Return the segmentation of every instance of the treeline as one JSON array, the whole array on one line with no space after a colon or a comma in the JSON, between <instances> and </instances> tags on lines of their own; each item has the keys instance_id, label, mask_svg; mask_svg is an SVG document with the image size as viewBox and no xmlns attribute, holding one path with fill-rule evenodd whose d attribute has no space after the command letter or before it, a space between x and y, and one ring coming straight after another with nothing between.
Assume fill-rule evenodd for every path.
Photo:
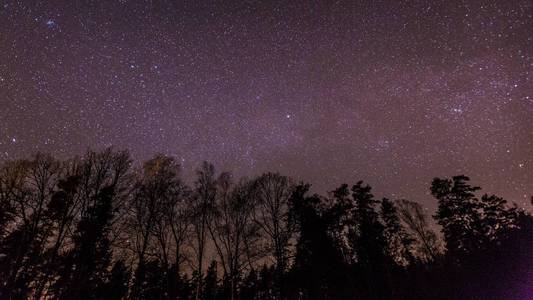
<instances>
[{"instance_id":1,"label":"treeline","mask_svg":"<svg viewBox=\"0 0 533 300\"><path fill-rule=\"evenodd\" d=\"M435 178L429 188L439 207L433 218L440 225L441 235L433 231L423 206L407 200L375 199L369 185L359 182L351 186L344 184L325 196L309 194L309 185L295 182L279 173L266 173L254 178L235 180L229 172L216 173L212 164L204 163L198 168L194 183L190 187L182 180L178 163L171 157L159 155L135 169L128 153L108 150L60 161L49 155L38 154L28 159L5 162L0 169L0 299L186 299L219 300L232 299L526 299L531 293L533 216L495 195L479 195L479 188L471 185L467 176L456 176L450 179Z\"/></svg>"}]
</instances>

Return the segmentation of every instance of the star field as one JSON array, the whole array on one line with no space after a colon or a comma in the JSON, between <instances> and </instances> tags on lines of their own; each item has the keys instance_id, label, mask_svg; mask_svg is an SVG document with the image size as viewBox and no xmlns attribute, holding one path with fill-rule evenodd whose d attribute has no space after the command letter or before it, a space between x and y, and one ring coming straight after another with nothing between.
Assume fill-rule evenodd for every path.
<instances>
[{"instance_id":1,"label":"star field","mask_svg":"<svg viewBox=\"0 0 533 300\"><path fill-rule=\"evenodd\" d=\"M19 158L41 150L65 157L82 153L88 148L116 147L130 149L135 159L144 160L159 152L179 157L187 177L203 159L213 162L220 169L232 170L239 175L251 175L268 170L277 171L311 183L321 193L344 182L369 181L378 196L406 197L434 208L428 189L431 178L465 173L486 190L525 206L533 192L533 87L531 83L533 31L533 3L529 1L290 1L119 1L4 1L0 11L0 160Z\"/></svg>"}]
</instances>

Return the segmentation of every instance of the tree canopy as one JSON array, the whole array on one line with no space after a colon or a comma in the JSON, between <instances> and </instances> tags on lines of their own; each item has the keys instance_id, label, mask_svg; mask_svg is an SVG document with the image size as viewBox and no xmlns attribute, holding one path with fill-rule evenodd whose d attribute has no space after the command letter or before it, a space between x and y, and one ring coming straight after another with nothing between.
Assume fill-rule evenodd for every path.
<instances>
[{"instance_id":1,"label":"tree canopy","mask_svg":"<svg viewBox=\"0 0 533 300\"><path fill-rule=\"evenodd\" d=\"M428 188L437 206L433 224L421 204L405 199L376 198L368 184L358 181L351 185L343 184L326 195L310 194L310 184L298 182L279 173L269 172L250 178L234 179L230 172L218 172L212 164L205 162L199 166L192 186L187 185L175 158L158 154L136 169L127 151L90 151L81 157L59 160L50 155L37 154L29 158L5 162L0 167L0 299L164 299L227 300L342 299L526 299L531 290L533 215L496 195L485 194L464 175L434 179Z\"/></svg>"}]
</instances>

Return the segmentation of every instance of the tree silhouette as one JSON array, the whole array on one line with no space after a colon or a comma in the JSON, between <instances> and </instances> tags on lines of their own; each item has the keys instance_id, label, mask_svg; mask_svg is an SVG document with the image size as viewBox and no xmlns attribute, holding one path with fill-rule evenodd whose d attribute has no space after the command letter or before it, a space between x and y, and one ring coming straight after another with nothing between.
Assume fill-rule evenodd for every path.
<instances>
[{"instance_id":1,"label":"tree silhouette","mask_svg":"<svg viewBox=\"0 0 533 300\"><path fill-rule=\"evenodd\" d=\"M7 183L6 188L10 190L10 199L5 202L12 204L12 217L17 225L4 239L0 249L9 259L4 259L2 267L2 277L7 279L3 282L2 293L14 298L26 298L31 292L30 286L39 274L39 268L43 258L41 254L44 250L48 239L52 233L45 212L52 195L54 186L58 178L60 165L51 155L37 154L30 160L20 160L7 165L8 169L3 181ZM1 231L5 232L9 225L5 224L5 228Z\"/></svg>"},{"instance_id":2,"label":"tree silhouette","mask_svg":"<svg viewBox=\"0 0 533 300\"><path fill-rule=\"evenodd\" d=\"M383 221L384 227L384 236L386 243L385 253L396 264L404 266L413 263L414 258L411 252L412 246L414 240L406 231L403 227L400 220L399 214L395 205L391 200L385 198L381 200L380 212L380 216Z\"/></svg>"},{"instance_id":3,"label":"tree silhouette","mask_svg":"<svg viewBox=\"0 0 533 300\"><path fill-rule=\"evenodd\" d=\"M437 221L442 227L449 256L459 260L464 258L465 255L469 255L485 248L492 242L496 240L498 232L513 227L516 217L516 208L510 209L505 206L506 202L504 199L494 196L485 195L480 199L476 197L475 192L479 191L480 187L474 187L468 184L469 178L465 176L454 176L451 180L435 178L432 183L431 190L432 194L438 199L439 205L435 217Z\"/></svg>"},{"instance_id":4,"label":"tree silhouette","mask_svg":"<svg viewBox=\"0 0 533 300\"><path fill-rule=\"evenodd\" d=\"M350 242L351 246L355 251L357 267L365 276L358 276L363 280L366 292L368 297L379 298L383 298L385 293L390 289L386 286L387 282L384 276L386 276L386 252L387 243L384 233L385 227L380 223L378 213L375 206L380 202L375 200L369 185L363 185L363 181L358 181L352 188L352 196L355 203L354 210L354 223L355 225L350 234Z\"/></svg>"},{"instance_id":5,"label":"tree silhouette","mask_svg":"<svg viewBox=\"0 0 533 300\"><path fill-rule=\"evenodd\" d=\"M288 265L289 251L290 241L294 234L294 229L289 219L289 201L294 187L289 178L282 176L277 173L266 173L256 178L253 184L254 194L257 206L253 211L253 217L255 221L269 240L268 242L271 254L275 261L276 271L276 287L279 298L285 298L284 278Z\"/></svg>"},{"instance_id":6,"label":"tree silhouette","mask_svg":"<svg viewBox=\"0 0 533 300\"><path fill-rule=\"evenodd\" d=\"M0 167L0 299L189 299L222 300L399 299L529 299L531 294L531 265L533 218L532 214L495 195L478 195L480 188L470 185L469 177L435 178L429 188L438 205L434 218L438 225L431 224L421 204L406 200L375 199L370 186L360 181L351 187L345 183L325 196L309 194L310 186L304 183L294 185L289 178L277 173L265 173L254 178L233 181L228 171L216 177L213 165L204 162L199 168L192 189L180 177L180 167L172 156L156 155L137 169L130 168L132 162L127 152L108 149L99 152L89 151L81 157L59 160L45 154L37 154L28 159L4 162ZM443 242L432 229L442 229Z\"/></svg>"},{"instance_id":7,"label":"tree silhouette","mask_svg":"<svg viewBox=\"0 0 533 300\"><path fill-rule=\"evenodd\" d=\"M299 236L296 248L296 254L293 267L291 271L291 280L295 286L292 292L291 298L297 297L297 295L303 295L304 299L339 299L342 295L346 295L347 269L344 263L342 254L338 246L334 243L334 239L328 234L328 228L332 220L328 218L323 217L319 208L320 200L319 196L305 196L310 186L306 185L298 185L290 199L291 207L291 217L299 231Z\"/></svg>"},{"instance_id":8,"label":"tree silhouette","mask_svg":"<svg viewBox=\"0 0 533 300\"><path fill-rule=\"evenodd\" d=\"M84 215L78 223L76 231L73 237L73 248L64 255L60 279L55 282L52 288L56 296L60 299L93 299L102 297L103 289L109 276L108 269L111 263L111 252L108 234L113 211L112 203L114 195L114 186L109 186L102 189L94 200L94 204L89 207Z\"/></svg>"},{"instance_id":9,"label":"tree silhouette","mask_svg":"<svg viewBox=\"0 0 533 300\"><path fill-rule=\"evenodd\" d=\"M197 274L197 279L195 297L196 300L200 299L200 290L203 284L203 269L205 257L205 251L209 228L209 223L217 191L216 188L215 173L214 166L204 161L200 169L197 170L197 179L195 183L195 188L193 196L193 210L192 214L194 242L195 262L194 267Z\"/></svg>"},{"instance_id":10,"label":"tree silhouette","mask_svg":"<svg viewBox=\"0 0 533 300\"><path fill-rule=\"evenodd\" d=\"M225 282L227 282L229 291L229 299L234 300L237 296L238 282L243 268L255 260L260 250L257 243L259 237L257 224L252 220L252 213L254 209L254 204L252 195L253 191L251 182L243 181L233 187L229 173L222 173L217 182L218 193L212 209L211 219L208 224L210 234L223 269Z\"/></svg>"},{"instance_id":11,"label":"tree silhouette","mask_svg":"<svg viewBox=\"0 0 533 300\"><path fill-rule=\"evenodd\" d=\"M137 264L132 291L132 298L143 298L147 295L144 289L148 269L147 262L148 264L147 256L149 251L153 251L154 246L158 250L163 249L162 258L163 261L167 260L166 245L159 247L167 236L160 231L163 221L162 214L171 191L172 180L174 175L172 167L172 160L162 156L158 156L144 163L142 173L137 180L133 192L133 198L130 205L129 220L133 250L136 256ZM150 271L156 269L160 269L160 264L156 261L152 260L150 263ZM166 264L164 268L169 267Z\"/></svg>"},{"instance_id":12,"label":"tree silhouette","mask_svg":"<svg viewBox=\"0 0 533 300\"><path fill-rule=\"evenodd\" d=\"M204 300L216 300L218 291L219 291L218 280L217 265L216 261L212 261L207 269L205 277L203 281L204 285L202 290L201 299Z\"/></svg>"},{"instance_id":13,"label":"tree silhouette","mask_svg":"<svg viewBox=\"0 0 533 300\"><path fill-rule=\"evenodd\" d=\"M398 207L399 216L404 223L411 237L413 237L414 255L424 263L429 263L436 260L438 253L439 255L440 248L436 234L431 230L429 229L429 225L421 204L403 199L396 202Z\"/></svg>"},{"instance_id":14,"label":"tree silhouette","mask_svg":"<svg viewBox=\"0 0 533 300\"><path fill-rule=\"evenodd\" d=\"M128 284L130 280L131 275L131 271L126 265L123 260L116 260L113 265L108 276L108 279L104 285L101 289L102 293L101 292L102 299L123 299L127 296L128 290Z\"/></svg>"}]
</instances>

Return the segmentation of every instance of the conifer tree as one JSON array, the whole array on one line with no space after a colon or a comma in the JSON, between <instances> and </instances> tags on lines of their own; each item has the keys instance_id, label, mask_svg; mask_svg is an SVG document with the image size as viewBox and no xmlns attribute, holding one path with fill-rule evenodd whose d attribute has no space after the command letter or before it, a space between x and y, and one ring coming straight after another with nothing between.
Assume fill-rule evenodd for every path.
<instances>
[{"instance_id":1,"label":"conifer tree","mask_svg":"<svg viewBox=\"0 0 533 300\"><path fill-rule=\"evenodd\" d=\"M60 279L54 284L53 288L59 299L94 299L102 296L102 292L109 277L109 267L111 263L111 255L110 242L108 238L113 212L112 202L114 194L114 186L109 186L102 189L94 200L94 204L88 208L86 215L82 217L77 226L73 239L73 248L65 254L62 272L60 274Z\"/></svg>"}]
</instances>

